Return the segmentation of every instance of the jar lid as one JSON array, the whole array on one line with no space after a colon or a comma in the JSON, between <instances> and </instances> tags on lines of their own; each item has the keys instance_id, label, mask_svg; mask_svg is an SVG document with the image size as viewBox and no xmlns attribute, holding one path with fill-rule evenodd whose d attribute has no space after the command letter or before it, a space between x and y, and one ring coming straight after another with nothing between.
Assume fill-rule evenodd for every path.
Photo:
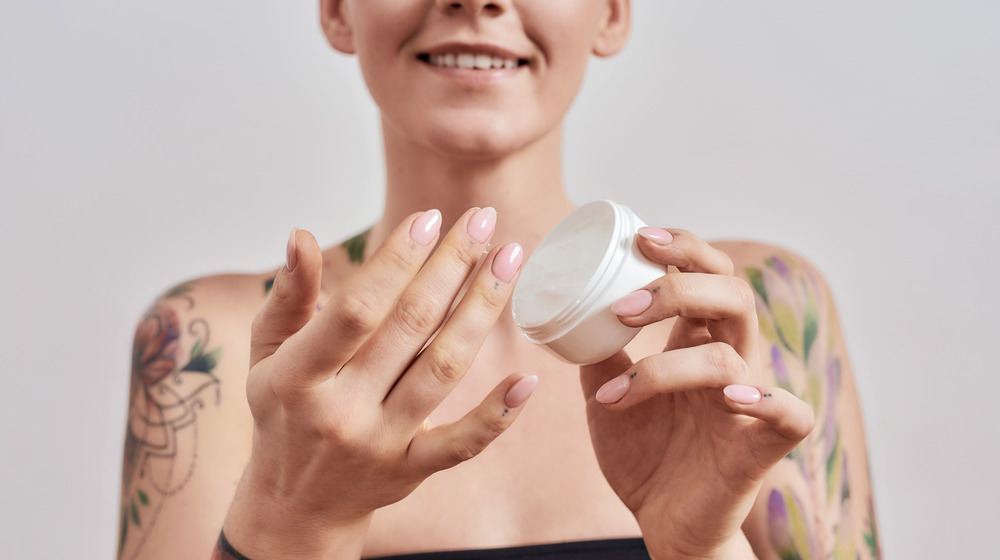
<instances>
[{"instance_id":1,"label":"jar lid","mask_svg":"<svg viewBox=\"0 0 1000 560\"><path fill-rule=\"evenodd\" d=\"M584 205L569 214L546 235L524 266L512 297L512 309L515 321L525 334L538 342L557 336L573 325L568 325L606 279L610 271L621 258L616 252L622 228L615 203L608 201L596 201Z\"/></svg>"}]
</instances>

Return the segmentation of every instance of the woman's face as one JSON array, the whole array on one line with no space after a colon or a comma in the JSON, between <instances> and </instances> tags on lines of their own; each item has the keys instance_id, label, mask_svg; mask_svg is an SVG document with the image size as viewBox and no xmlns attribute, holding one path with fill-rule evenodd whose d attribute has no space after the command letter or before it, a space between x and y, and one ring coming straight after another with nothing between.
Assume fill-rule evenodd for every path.
<instances>
[{"instance_id":1,"label":"woman's face","mask_svg":"<svg viewBox=\"0 0 1000 560\"><path fill-rule=\"evenodd\" d=\"M449 2L426 0L323 0L323 25L332 45L339 50L357 53L363 75L390 134L396 134L454 157L495 158L522 148L552 131L559 125L580 87L590 54L611 55L624 44L628 31L628 0L470 0Z\"/></svg>"}]
</instances>

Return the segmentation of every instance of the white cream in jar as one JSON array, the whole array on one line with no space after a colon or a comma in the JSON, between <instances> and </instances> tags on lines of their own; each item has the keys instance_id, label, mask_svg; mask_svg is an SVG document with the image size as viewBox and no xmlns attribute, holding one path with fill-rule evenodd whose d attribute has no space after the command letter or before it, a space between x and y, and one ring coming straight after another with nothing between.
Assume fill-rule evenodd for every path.
<instances>
[{"instance_id":1,"label":"white cream in jar","mask_svg":"<svg viewBox=\"0 0 1000 560\"><path fill-rule=\"evenodd\" d=\"M639 250L635 236L639 228L647 226L629 208L605 199L583 205L568 215L547 234L524 266L512 297L512 309L515 322L529 341L541 345L561 359L574 364L590 364L606 359L625 346L640 329L623 325L611 310L611 304L665 274L665 268L647 259Z\"/></svg>"}]
</instances>

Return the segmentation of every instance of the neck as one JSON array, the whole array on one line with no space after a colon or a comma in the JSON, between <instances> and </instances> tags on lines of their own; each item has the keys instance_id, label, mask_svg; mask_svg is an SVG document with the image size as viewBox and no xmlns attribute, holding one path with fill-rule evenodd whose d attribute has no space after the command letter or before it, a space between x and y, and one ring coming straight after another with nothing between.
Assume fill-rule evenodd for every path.
<instances>
[{"instance_id":1,"label":"neck","mask_svg":"<svg viewBox=\"0 0 1000 560\"><path fill-rule=\"evenodd\" d=\"M564 191L561 163L561 128L556 129L525 148L497 159L479 159L451 157L400 137L387 126L383 126L387 174L384 213L368 235L367 251L372 251L381 244L387 234L409 214L434 208L441 210L444 220L442 231L446 231L463 212L472 207L494 206L498 213L498 221L492 245L519 242L529 254L545 235L572 207Z\"/></svg>"}]
</instances>

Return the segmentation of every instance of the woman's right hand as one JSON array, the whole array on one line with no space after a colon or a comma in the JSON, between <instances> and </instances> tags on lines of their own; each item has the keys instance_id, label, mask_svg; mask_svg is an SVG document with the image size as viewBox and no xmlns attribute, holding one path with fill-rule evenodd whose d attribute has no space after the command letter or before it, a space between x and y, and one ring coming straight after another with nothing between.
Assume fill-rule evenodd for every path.
<instances>
[{"instance_id":1,"label":"woman's right hand","mask_svg":"<svg viewBox=\"0 0 1000 560\"><path fill-rule=\"evenodd\" d=\"M247 395L255 423L252 454L224 524L225 535L234 548L252 559L313 557L358 559L372 511L409 495L426 477L477 455L513 422L538 380L517 374L507 377L475 408L455 423L432 427L426 418L461 380L508 300L523 256L516 243L492 250L452 312L463 285L476 268L493 233L497 214L491 208L466 211L432 254L442 219L436 210L410 216L317 313L323 257L312 235L296 230L289 241L287 266L278 274L268 300L253 324Z\"/></svg>"}]
</instances>

